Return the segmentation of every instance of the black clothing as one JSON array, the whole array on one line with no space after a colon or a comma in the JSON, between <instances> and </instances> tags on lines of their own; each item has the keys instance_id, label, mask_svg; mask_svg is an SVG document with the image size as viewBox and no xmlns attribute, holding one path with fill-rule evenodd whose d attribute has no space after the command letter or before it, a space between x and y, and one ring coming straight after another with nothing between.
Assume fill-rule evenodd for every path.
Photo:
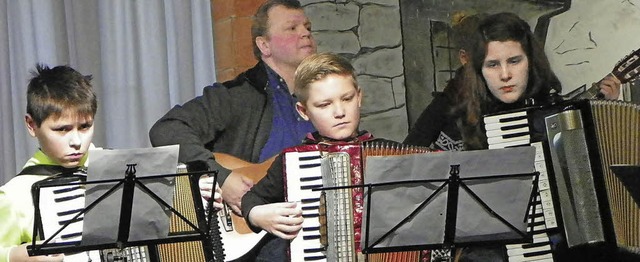
<instances>
[{"instance_id":1,"label":"black clothing","mask_svg":"<svg viewBox=\"0 0 640 262\"><path fill-rule=\"evenodd\" d=\"M453 105L451 100L444 93L435 93L432 101L422 113L403 142L403 144L407 144L421 146L430 146L434 149L448 151L461 151L463 148L463 143L461 133L454 118L451 113Z\"/></svg>"},{"instance_id":2,"label":"black clothing","mask_svg":"<svg viewBox=\"0 0 640 262\"><path fill-rule=\"evenodd\" d=\"M195 98L182 105L176 105L154 124L149 133L151 144L157 146L180 144L179 161L184 163L194 161L204 161L209 165L210 169L219 171L219 184L223 184L226 178L231 171L221 166L214 160L212 152L219 152L229 154L247 161L255 163L259 160L260 153L268 138L271 131L273 114L271 97L266 90L268 80L266 66L263 62L259 62L256 66L240 74L233 80L222 83L216 83L203 89L203 95Z\"/></svg>"}]
</instances>

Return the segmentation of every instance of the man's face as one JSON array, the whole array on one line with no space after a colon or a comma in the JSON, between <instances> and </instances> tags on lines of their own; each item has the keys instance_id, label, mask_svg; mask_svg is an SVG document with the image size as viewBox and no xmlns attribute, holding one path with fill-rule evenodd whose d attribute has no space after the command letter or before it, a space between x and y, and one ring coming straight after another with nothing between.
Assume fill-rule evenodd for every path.
<instances>
[{"instance_id":1,"label":"man's face","mask_svg":"<svg viewBox=\"0 0 640 262\"><path fill-rule=\"evenodd\" d=\"M351 76L333 75L329 75L322 79L314 82L310 84L308 92L308 100L303 105L300 101L295 105L299 113L305 120L311 121L314 126L322 136L337 140L342 140L353 137L357 134L357 129L359 125L361 100L362 94L360 90L354 86Z\"/></svg>"},{"instance_id":2,"label":"man's face","mask_svg":"<svg viewBox=\"0 0 640 262\"><path fill-rule=\"evenodd\" d=\"M94 129L93 124L93 118L90 116L82 116L64 111L60 117L50 116L43 121L39 128L29 114L24 118L30 135L37 138L41 149L51 160L64 167L70 168L79 166L83 157L85 157L92 139Z\"/></svg>"},{"instance_id":3,"label":"man's face","mask_svg":"<svg viewBox=\"0 0 640 262\"><path fill-rule=\"evenodd\" d=\"M275 6L268 11L268 27L267 34L264 38L265 42L264 48L260 48L264 58L270 59L277 63L282 63L297 67L303 59L312 54L316 53L316 44L311 34L311 23L304 13L303 9L290 9L283 6Z\"/></svg>"},{"instance_id":4,"label":"man's face","mask_svg":"<svg viewBox=\"0 0 640 262\"><path fill-rule=\"evenodd\" d=\"M528 82L528 73L529 69L528 58L526 54L523 50L520 43L515 41L490 41L487 47L487 53L482 66L482 74L492 95L504 103L513 103L519 100L525 92Z\"/></svg>"}]
</instances>

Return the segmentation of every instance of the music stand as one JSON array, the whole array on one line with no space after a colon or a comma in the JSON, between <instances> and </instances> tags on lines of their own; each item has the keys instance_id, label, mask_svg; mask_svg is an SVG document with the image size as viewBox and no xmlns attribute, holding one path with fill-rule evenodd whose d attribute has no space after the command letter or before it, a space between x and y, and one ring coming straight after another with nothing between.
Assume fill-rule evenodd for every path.
<instances>
[{"instance_id":1,"label":"music stand","mask_svg":"<svg viewBox=\"0 0 640 262\"><path fill-rule=\"evenodd\" d=\"M69 253L116 248L120 249L132 246L154 245L190 241L202 241L206 261L215 261L209 229L204 213L204 208L198 186L198 179L205 174L214 174L214 185L217 181L217 171L205 171L181 173L174 172L157 175L149 173L154 167L163 166L175 171L177 166L177 146L153 148L120 150L92 150L90 154L93 168L88 170L88 181L45 185L45 187L86 185L86 205L84 209L49 236L42 243L36 244L37 233L43 231L34 229L33 241L27 248L30 255L43 255L61 253ZM195 205L197 221L193 223L172 206L174 179L179 176L188 176ZM82 241L55 242L61 232L77 219L83 219ZM171 213L190 226L191 231L184 231L177 235L169 233L168 221ZM36 198L35 211L36 222L41 220L40 208ZM121 178L109 178L109 174L119 174ZM141 212L151 212L153 217ZM160 208L159 213L151 210ZM96 179L91 174L95 174L100 179ZM140 169L144 171L136 175ZM159 258L151 257L152 261ZM108 174L106 177L99 174ZM145 165L137 163L149 163Z\"/></svg>"},{"instance_id":2,"label":"music stand","mask_svg":"<svg viewBox=\"0 0 640 262\"><path fill-rule=\"evenodd\" d=\"M458 152L445 152L392 156L367 157L365 173L365 208L363 216L362 253L393 252L503 243L513 243L528 239L526 218L535 195L537 175L534 165L535 149L531 147Z\"/></svg>"}]
</instances>

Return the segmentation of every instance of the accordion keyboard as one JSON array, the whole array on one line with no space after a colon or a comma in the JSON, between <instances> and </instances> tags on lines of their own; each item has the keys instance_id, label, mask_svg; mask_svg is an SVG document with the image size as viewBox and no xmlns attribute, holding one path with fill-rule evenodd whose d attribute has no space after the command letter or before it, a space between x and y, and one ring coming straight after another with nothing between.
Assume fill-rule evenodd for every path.
<instances>
[{"instance_id":1,"label":"accordion keyboard","mask_svg":"<svg viewBox=\"0 0 640 262\"><path fill-rule=\"evenodd\" d=\"M489 149L493 149L520 146L533 146L536 150L536 154L534 163L536 171L539 172L538 181L538 193L535 206L531 210L529 214L529 225L528 230L533 236L533 243L513 244L507 245L507 254L509 261L553 261L553 257L551 251L551 243L547 232L551 229L557 228L557 222L554 209L545 157L543 149L542 142L531 142L531 137L529 127L527 111L520 111L518 112L489 116L484 118L486 132Z\"/></svg>"},{"instance_id":2,"label":"accordion keyboard","mask_svg":"<svg viewBox=\"0 0 640 262\"><path fill-rule=\"evenodd\" d=\"M42 218L43 239L47 239L52 238L52 243L78 242L82 240L83 220L84 216L79 214L84 210L85 204L84 186L76 184L74 185L66 185L46 186L39 189L39 200L40 218ZM96 251L87 251L89 252L69 253L65 254L65 261L100 261L100 254ZM64 184L81 182L84 180L80 174L73 176L64 176L55 178L52 180L54 184ZM66 226L63 230L56 234L57 231Z\"/></svg>"},{"instance_id":3,"label":"accordion keyboard","mask_svg":"<svg viewBox=\"0 0 640 262\"><path fill-rule=\"evenodd\" d=\"M320 230L319 211L321 191L313 191L312 189L322 187L321 160L321 156L319 151L311 151L307 152L286 152L286 174L295 174L295 177L287 177L287 201L294 202L298 202L299 207L301 207L304 220L301 231L295 239L291 241L290 248L290 256L293 261L326 261L326 256L320 240L321 235Z\"/></svg>"},{"instance_id":4,"label":"accordion keyboard","mask_svg":"<svg viewBox=\"0 0 640 262\"><path fill-rule=\"evenodd\" d=\"M52 180L55 186L45 186L39 189L39 202L40 216L42 219L42 227L45 239L49 238L54 235L52 242L57 243L74 242L81 241L82 237L83 223L84 216L79 214L85 209L85 186L81 184L75 184L65 185L71 183L79 183L85 179L77 175L75 176L59 177ZM138 247L134 246L121 249L107 249L65 254L65 261L75 262L76 261L118 261L141 262L149 262L148 252L147 247L142 246ZM59 229L66 225L66 227L61 232L54 236Z\"/></svg>"},{"instance_id":5,"label":"accordion keyboard","mask_svg":"<svg viewBox=\"0 0 640 262\"><path fill-rule=\"evenodd\" d=\"M45 187L40 190L40 208L44 233L45 237L53 236L62 226L69 225L53 238L55 242L62 242L81 241L83 222L83 216L76 217L84 208L84 187L79 185L63 185L65 186ZM81 178L70 177L65 179L70 183L75 182L81 182Z\"/></svg>"}]
</instances>

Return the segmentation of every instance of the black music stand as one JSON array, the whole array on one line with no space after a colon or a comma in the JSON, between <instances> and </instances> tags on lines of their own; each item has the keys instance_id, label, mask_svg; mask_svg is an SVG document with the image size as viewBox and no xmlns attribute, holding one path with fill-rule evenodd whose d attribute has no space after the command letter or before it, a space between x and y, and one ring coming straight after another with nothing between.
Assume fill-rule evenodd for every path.
<instances>
[{"instance_id":1,"label":"black music stand","mask_svg":"<svg viewBox=\"0 0 640 262\"><path fill-rule=\"evenodd\" d=\"M205 171L151 175L145 172L141 175L136 175L141 154L147 155L141 159L149 160L149 156L172 167L177 168L177 150L174 160L164 159L166 152L159 148L135 149L130 153L126 150L119 150L125 153L119 153L115 150L91 151L92 157L99 155L98 151L108 154L116 153L116 158L111 157L106 164L111 173L121 172L120 178L111 179L103 177L96 180L58 184L50 183L46 187L86 185L86 207L69 221L65 223L54 233L37 245L36 241L38 232L42 233L42 229L34 228L33 242L27 247L29 255L44 255L60 253L73 253L93 250L118 249L134 246L149 246L152 250L150 256L151 261L159 261L154 246L160 244L194 241L201 241L206 261L215 261L211 238L198 185L198 181L201 175L208 174L214 176L214 185L217 181L217 171ZM198 222L192 222L172 206L175 178L179 176L188 176ZM52 242L63 230L84 214L82 241ZM169 233L169 218L172 213L189 226L191 230L182 232L177 235ZM42 220L38 202L34 203L36 221ZM98 159L92 161L92 167L100 166ZM99 173L89 169L87 178L92 178L91 174ZM148 216L156 216L162 213L163 219Z\"/></svg>"},{"instance_id":2,"label":"black music stand","mask_svg":"<svg viewBox=\"0 0 640 262\"><path fill-rule=\"evenodd\" d=\"M513 243L528 239L526 216L535 197L537 174L534 165L535 149L531 147L520 147L516 148L457 152L445 152L397 156L367 157L365 175L365 211L363 215L362 236L362 253L388 252L447 248L503 243Z\"/></svg>"}]
</instances>

